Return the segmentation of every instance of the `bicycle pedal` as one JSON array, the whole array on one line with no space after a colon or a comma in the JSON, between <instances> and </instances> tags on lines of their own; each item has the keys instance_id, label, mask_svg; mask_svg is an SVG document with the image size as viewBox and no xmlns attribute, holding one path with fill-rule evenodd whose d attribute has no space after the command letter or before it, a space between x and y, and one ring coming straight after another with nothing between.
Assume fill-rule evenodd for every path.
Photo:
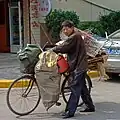
<instances>
[{"instance_id":1,"label":"bicycle pedal","mask_svg":"<svg viewBox=\"0 0 120 120\"><path fill-rule=\"evenodd\" d=\"M61 104L62 103L58 102L57 101L56 106L60 106Z\"/></svg>"}]
</instances>

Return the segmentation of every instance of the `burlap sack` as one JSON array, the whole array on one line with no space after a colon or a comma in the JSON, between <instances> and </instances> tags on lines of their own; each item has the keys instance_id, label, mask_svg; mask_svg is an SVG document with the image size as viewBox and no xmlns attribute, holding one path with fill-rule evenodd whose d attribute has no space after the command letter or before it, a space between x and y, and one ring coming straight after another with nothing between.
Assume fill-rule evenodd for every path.
<instances>
[{"instance_id":1,"label":"burlap sack","mask_svg":"<svg viewBox=\"0 0 120 120\"><path fill-rule=\"evenodd\" d=\"M45 53L41 53L39 57L40 59L36 66L35 70L36 76L37 81L40 88L40 90L42 101L47 111L50 107L51 107L59 100L60 88L60 82L61 78L60 74L58 74L57 66L56 64L58 55L53 52L43 52Z\"/></svg>"}]
</instances>

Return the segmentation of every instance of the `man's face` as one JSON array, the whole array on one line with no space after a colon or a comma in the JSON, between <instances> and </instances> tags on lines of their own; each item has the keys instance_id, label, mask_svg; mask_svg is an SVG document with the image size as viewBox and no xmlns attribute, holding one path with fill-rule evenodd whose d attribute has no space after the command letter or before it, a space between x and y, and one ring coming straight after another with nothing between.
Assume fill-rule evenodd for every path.
<instances>
[{"instance_id":1,"label":"man's face","mask_svg":"<svg viewBox=\"0 0 120 120\"><path fill-rule=\"evenodd\" d=\"M62 29L62 32L67 36L69 36L73 33L74 27L69 28L71 27L65 27L65 25Z\"/></svg>"}]
</instances>

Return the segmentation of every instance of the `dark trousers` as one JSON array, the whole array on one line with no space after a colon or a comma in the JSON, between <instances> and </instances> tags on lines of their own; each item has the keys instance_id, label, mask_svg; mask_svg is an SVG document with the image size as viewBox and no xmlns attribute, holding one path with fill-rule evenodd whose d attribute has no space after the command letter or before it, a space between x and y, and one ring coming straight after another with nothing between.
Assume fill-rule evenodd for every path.
<instances>
[{"instance_id":1,"label":"dark trousers","mask_svg":"<svg viewBox=\"0 0 120 120\"><path fill-rule=\"evenodd\" d=\"M86 73L87 72L80 72L82 73L78 72L80 73L75 73L73 78L73 82L72 80L70 88L71 89L71 93L68 103L66 107L66 111L68 111L71 113L69 114L74 114L77 108L80 96L81 96L82 99L88 108L94 108L94 107L91 97L87 88L85 79Z\"/></svg>"}]
</instances>

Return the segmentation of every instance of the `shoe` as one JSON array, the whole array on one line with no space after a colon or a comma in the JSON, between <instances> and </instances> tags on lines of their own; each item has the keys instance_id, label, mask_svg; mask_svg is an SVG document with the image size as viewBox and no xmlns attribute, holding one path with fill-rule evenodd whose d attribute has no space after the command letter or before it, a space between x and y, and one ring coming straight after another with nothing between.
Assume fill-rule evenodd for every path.
<instances>
[{"instance_id":1,"label":"shoe","mask_svg":"<svg viewBox=\"0 0 120 120\"><path fill-rule=\"evenodd\" d=\"M74 117L74 114L67 114L62 118L65 119L69 118Z\"/></svg>"},{"instance_id":2,"label":"shoe","mask_svg":"<svg viewBox=\"0 0 120 120\"><path fill-rule=\"evenodd\" d=\"M70 118L75 116L73 115L75 114L70 114L69 112L65 112L62 114L63 118L64 119Z\"/></svg>"},{"instance_id":3,"label":"shoe","mask_svg":"<svg viewBox=\"0 0 120 120\"><path fill-rule=\"evenodd\" d=\"M80 112L95 112L95 108L86 108L85 110L81 110Z\"/></svg>"},{"instance_id":4,"label":"shoe","mask_svg":"<svg viewBox=\"0 0 120 120\"><path fill-rule=\"evenodd\" d=\"M63 112L61 115L61 116L65 116L67 113L68 112Z\"/></svg>"}]
</instances>

